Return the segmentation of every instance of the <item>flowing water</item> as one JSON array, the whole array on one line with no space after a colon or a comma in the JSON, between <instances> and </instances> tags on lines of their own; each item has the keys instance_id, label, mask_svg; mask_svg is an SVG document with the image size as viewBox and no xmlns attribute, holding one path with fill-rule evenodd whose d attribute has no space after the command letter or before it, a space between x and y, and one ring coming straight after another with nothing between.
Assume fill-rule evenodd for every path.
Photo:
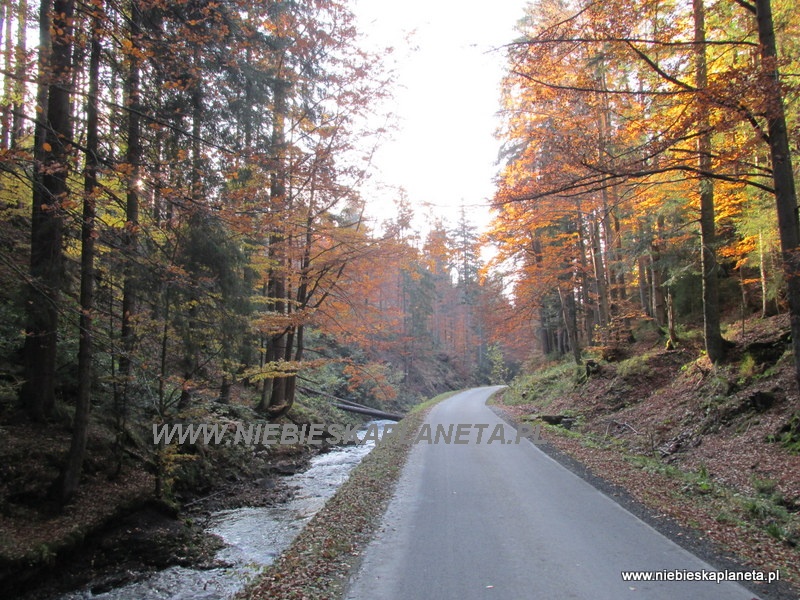
<instances>
[{"instance_id":1,"label":"flowing water","mask_svg":"<svg viewBox=\"0 0 800 600\"><path fill-rule=\"evenodd\" d=\"M286 549L305 525L348 477L350 472L375 445L371 441L361 445L345 446L314 457L306 471L283 479L295 492L291 500L279 506L226 510L212 514L207 531L220 537L225 544L215 557L227 567L204 570L173 566L140 581L95 596L88 588L62 596L60 600L220 600L231 598L258 573ZM387 421L377 421L381 428Z\"/></svg>"}]
</instances>

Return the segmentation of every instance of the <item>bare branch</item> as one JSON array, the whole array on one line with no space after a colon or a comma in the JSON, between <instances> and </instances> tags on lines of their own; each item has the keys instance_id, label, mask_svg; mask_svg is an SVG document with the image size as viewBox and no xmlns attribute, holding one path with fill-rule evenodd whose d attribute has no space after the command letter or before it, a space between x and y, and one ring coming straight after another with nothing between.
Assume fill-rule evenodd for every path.
<instances>
[{"instance_id":1,"label":"bare branch","mask_svg":"<svg viewBox=\"0 0 800 600\"><path fill-rule=\"evenodd\" d=\"M633 43L656 46L671 47L694 47L698 42L692 41L673 40L671 41L642 38L612 37L578 37L546 38L537 36L536 38L530 38L509 43L504 45L505 48L567 43L592 43L605 44L612 43L629 44ZM744 40L707 40L703 45L714 46L732 46L760 47L757 43Z\"/></svg>"},{"instance_id":2,"label":"bare branch","mask_svg":"<svg viewBox=\"0 0 800 600\"><path fill-rule=\"evenodd\" d=\"M687 91L693 93L697 92L697 89L667 73L652 59L630 42L626 45L643 61L662 78Z\"/></svg>"},{"instance_id":3,"label":"bare branch","mask_svg":"<svg viewBox=\"0 0 800 600\"><path fill-rule=\"evenodd\" d=\"M755 15L757 12L755 5L749 3L744 0L734 0L732 1L745 9Z\"/></svg>"},{"instance_id":4,"label":"bare branch","mask_svg":"<svg viewBox=\"0 0 800 600\"><path fill-rule=\"evenodd\" d=\"M687 90L673 91L630 90L607 89L575 86L560 85L544 81L522 72L512 69L511 73L537 84L552 89L564 91L573 91L581 93L611 94L618 95L645 96L671 96L680 94L691 93Z\"/></svg>"}]
</instances>

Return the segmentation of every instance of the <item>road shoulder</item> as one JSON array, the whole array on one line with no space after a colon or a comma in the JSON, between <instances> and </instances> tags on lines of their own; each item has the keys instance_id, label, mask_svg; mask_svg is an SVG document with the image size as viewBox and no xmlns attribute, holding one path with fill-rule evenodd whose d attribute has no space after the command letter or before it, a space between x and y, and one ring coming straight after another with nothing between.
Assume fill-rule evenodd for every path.
<instances>
[{"instance_id":1,"label":"road shoulder","mask_svg":"<svg viewBox=\"0 0 800 600\"><path fill-rule=\"evenodd\" d=\"M567 438L561 438L548 431L542 434L542 439L537 445L540 450L567 469L613 500L622 507L686 550L696 555L717 569L739 571L758 569L726 551L713 541L696 530L657 510L636 499L626 487L612 482L595 472L579 459L579 443L567 443ZM765 586L744 585L765 600L798 600L798 591L784 581ZM515 428L519 426L519 421L500 405L489 403L489 407L495 414ZM612 469L630 466L620 456L618 461L607 467Z\"/></svg>"}]
</instances>

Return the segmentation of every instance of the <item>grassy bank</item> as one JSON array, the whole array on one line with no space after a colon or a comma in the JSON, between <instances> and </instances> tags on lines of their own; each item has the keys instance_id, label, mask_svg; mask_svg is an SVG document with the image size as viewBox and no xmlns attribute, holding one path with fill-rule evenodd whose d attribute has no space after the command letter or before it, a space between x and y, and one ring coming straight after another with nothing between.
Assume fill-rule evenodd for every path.
<instances>
[{"instance_id":1,"label":"grassy bank","mask_svg":"<svg viewBox=\"0 0 800 600\"><path fill-rule=\"evenodd\" d=\"M697 537L711 542L718 551L731 555L744 564L760 570L781 569L782 579L800 585L800 456L797 449L798 396L794 386L791 356L785 344L786 323L778 319L748 323L747 336L730 333L731 349L726 363L712 367L700 349L687 343L675 351L643 343L631 348L627 358L612 362L597 360L591 375L567 362L552 363L517 379L495 403L516 420L538 422L566 416L569 427L543 425L545 440L589 469L591 473L620 488L657 515L696 532Z\"/></svg>"}]
</instances>

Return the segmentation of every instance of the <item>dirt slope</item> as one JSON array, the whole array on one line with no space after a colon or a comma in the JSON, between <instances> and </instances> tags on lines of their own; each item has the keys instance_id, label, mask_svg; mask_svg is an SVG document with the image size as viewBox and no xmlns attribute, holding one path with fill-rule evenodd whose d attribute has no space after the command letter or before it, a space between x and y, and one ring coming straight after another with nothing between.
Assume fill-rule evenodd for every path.
<instances>
[{"instance_id":1,"label":"dirt slope","mask_svg":"<svg viewBox=\"0 0 800 600\"><path fill-rule=\"evenodd\" d=\"M626 360L612 362L597 360L590 365L591 375L563 362L517 380L499 402L515 419L557 421L565 416L564 426L546 426L543 436L547 441L586 465L594 474L626 489L637 501L714 541L721 551L735 555L744 563L763 570L781 568L782 577L800 584L800 398L794 388L792 359L788 344L788 318L780 317L764 320L752 320L729 331L725 337L731 342L727 363L714 369L705 357L698 341L684 340L676 350L667 351L657 339L648 339L626 348Z\"/></svg>"}]
</instances>

